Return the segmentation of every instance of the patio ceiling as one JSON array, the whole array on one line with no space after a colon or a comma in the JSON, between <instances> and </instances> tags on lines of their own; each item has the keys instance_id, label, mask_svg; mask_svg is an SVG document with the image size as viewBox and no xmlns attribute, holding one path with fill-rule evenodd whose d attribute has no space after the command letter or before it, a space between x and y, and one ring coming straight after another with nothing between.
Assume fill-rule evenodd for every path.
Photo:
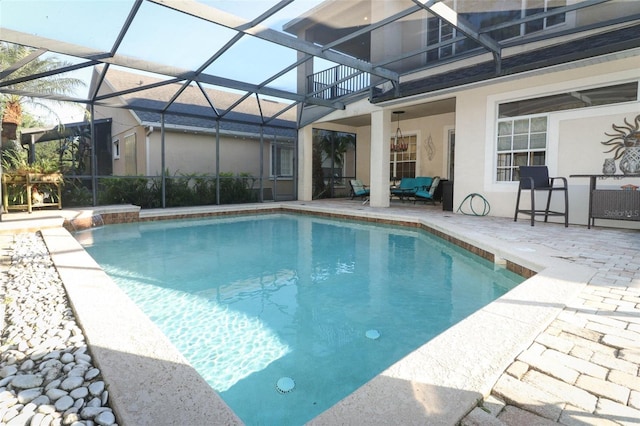
<instances>
[{"instance_id":1,"label":"patio ceiling","mask_svg":"<svg viewBox=\"0 0 640 426\"><path fill-rule=\"evenodd\" d=\"M32 50L29 56L0 70L0 93L47 100L135 109L140 107L122 102L123 91L107 96L102 90L111 69L150 74L159 79L152 87L141 85L128 88L126 94L137 93L140 100L159 86L176 87L173 96L163 102L146 102L144 108L156 113L181 114L181 95L188 86L197 87L215 112L214 119L223 120L241 101L253 102L264 126L289 115L299 106L317 106L316 118L364 97L381 85L399 88L401 77L429 67L410 61L417 55L465 41L474 44L473 54L489 53L493 59L496 75L500 74L505 47L514 46L519 41L495 39L492 35L509 26L521 25L582 9L603 7L613 0L586 0L571 2L554 2L562 5L546 10L531 10L509 21L482 28L451 8L452 1L422 0L328 0L273 0L237 1L205 0L199 2L188 0L123 0L116 2L63 0L44 2L28 0L3 0L0 4L0 41L25 46ZM421 22L433 17L455 29L455 36L434 46L403 52L396 56L372 59L371 40L376 31L401 23ZM369 83L347 94L328 99L318 96L296 75L299 68L318 70L345 66L352 72L342 80L361 75L367 75ZM33 83L43 78L80 76L87 81L95 65L102 65L94 90L71 95L39 92ZM39 74L24 73L30 61L53 56L66 63L58 69ZM232 91L240 96L240 102L222 109L217 107L216 99L207 99L207 89ZM638 15L618 16L613 12L610 19L573 27L570 33L638 19ZM499 7L497 2L457 0L458 8L490 13ZM273 114L264 114L264 102L279 102L281 108ZM296 127L314 121L298 113ZM350 123L367 123L365 118Z\"/></svg>"}]
</instances>

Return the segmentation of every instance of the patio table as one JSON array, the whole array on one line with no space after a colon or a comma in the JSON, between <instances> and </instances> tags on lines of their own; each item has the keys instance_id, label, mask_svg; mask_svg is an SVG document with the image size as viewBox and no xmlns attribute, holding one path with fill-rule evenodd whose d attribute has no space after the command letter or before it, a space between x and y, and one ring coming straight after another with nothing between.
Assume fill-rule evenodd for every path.
<instances>
[{"instance_id":1,"label":"patio table","mask_svg":"<svg viewBox=\"0 0 640 426\"><path fill-rule=\"evenodd\" d=\"M613 189L597 189L597 181L611 178L615 179L640 178L640 174L613 175L595 174L577 174L569 176L572 178L590 178L589 193L588 220L588 229L595 225L595 219L625 220L632 221L640 221L640 191L635 190Z\"/></svg>"}]
</instances>

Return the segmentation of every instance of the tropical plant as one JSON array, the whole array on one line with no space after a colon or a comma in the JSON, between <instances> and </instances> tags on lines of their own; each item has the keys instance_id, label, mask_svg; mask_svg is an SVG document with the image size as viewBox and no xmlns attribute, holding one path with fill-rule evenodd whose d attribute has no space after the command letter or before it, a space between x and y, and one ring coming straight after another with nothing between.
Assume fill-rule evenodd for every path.
<instances>
[{"instance_id":1,"label":"tropical plant","mask_svg":"<svg viewBox=\"0 0 640 426\"><path fill-rule=\"evenodd\" d=\"M89 174L91 170L91 131L89 125L82 125L74 129L72 134L60 140L49 142L57 145L55 152L57 158L60 164L61 170L67 175L78 175Z\"/></svg>"},{"instance_id":2,"label":"tropical plant","mask_svg":"<svg viewBox=\"0 0 640 426\"><path fill-rule=\"evenodd\" d=\"M93 202L93 196L91 191L85 186L83 184L81 180L74 178L64 180L64 188L62 196L63 207L76 207L91 206Z\"/></svg>"},{"instance_id":3,"label":"tropical plant","mask_svg":"<svg viewBox=\"0 0 640 426\"><path fill-rule=\"evenodd\" d=\"M312 161L314 194L314 198L322 198L334 196L333 189L336 170L342 171L344 167L346 153L355 147L355 135L348 133L325 130L315 130L313 140L313 154ZM327 191L325 179L326 178L324 170L328 163L330 166L331 174L328 176L329 180L329 187Z\"/></svg>"},{"instance_id":4,"label":"tropical plant","mask_svg":"<svg viewBox=\"0 0 640 426\"><path fill-rule=\"evenodd\" d=\"M333 131L321 131L320 138L320 146L323 153L323 161L331 160L331 162L335 168L343 169L345 157L348 150L355 146L355 138L353 134Z\"/></svg>"},{"instance_id":5,"label":"tropical plant","mask_svg":"<svg viewBox=\"0 0 640 426\"><path fill-rule=\"evenodd\" d=\"M160 198L159 185L156 181L141 177L100 178L98 190L98 205L121 204L131 204L139 206L142 208L156 208L161 207Z\"/></svg>"},{"instance_id":6,"label":"tropical plant","mask_svg":"<svg viewBox=\"0 0 640 426\"><path fill-rule=\"evenodd\" d=\"M162 182L160 178L149 179L142 177L110 177L101 179L98 191L98 204L102 205L113 204L132 204L137 205L144 209L161 207ZM217 189L215 177L206 175L182 175L176 174L172 176L167 169L165 183L166 206L171 207L216 204ZM247 173L243 173L236 175L232 173L220 173L220 204L244 203L257 201L257 194L253 187L256 180Z\"/></svg>"},{"instance_id":7,"label":"tropical plant","mask_svg":"<svg viewBox=\"0 0 640 426\"><path fill-rule=\"evenodd\" d=\"M35 162L31 163L28 162L26 151L22 150L18 145L12 144L2 150L2 170L6 173L41 173L45 174L50 173L55 173L59 172L59 166L55 158L48 157L38 158Z\"/></svg>"},{"instance_id":8,"label":"tropical plant","mask_svg":"<svg viewBox=\"0 0 640 426\"><path fill-rule=\"evenodd\" d=\"M23 61L27 62L5 77L4 81L17 81L4 87L9 91L22 91L41 94L45 96L54 94L61 95L70 95L77 88L84 86L84 82L81 79L57 75L24 81L18 81L22 77L47 73L71 65L54 57L39 57L29 60L29 56L33 53L33 49L24 46L3 42L0 45L0 69L7 70ZM0 98L0 106L2 110L2 120L9 132L5 135L8 140L13 140L17 138L16 131L17 127L22 126L23 108L27 104L50 113L54 116L59 117L51 104L29 96L25 96L13 93L1 93ZM52 105L60 105L58 101Z\"/></svg>"}]
</instances>

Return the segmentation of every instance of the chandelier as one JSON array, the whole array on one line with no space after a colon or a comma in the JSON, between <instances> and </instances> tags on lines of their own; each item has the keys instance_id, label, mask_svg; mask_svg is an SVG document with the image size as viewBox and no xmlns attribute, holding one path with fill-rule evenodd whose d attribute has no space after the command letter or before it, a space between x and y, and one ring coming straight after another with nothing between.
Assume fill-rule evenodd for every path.
<instances>
[{"instance_id":1,"label":"chandelier","mask_svg":"<svg viewBox=\"0 0 640 426\"><path fill-rule=\"evenodd\" d=\"M402 152L407 151L408 147L408 143L404 143L404 137L400 128L399 116L406 111L394 111L393 114L396 114L397 122L397 127L393 143L391 145L391 152Z\"/></svg>"}]
</instances>

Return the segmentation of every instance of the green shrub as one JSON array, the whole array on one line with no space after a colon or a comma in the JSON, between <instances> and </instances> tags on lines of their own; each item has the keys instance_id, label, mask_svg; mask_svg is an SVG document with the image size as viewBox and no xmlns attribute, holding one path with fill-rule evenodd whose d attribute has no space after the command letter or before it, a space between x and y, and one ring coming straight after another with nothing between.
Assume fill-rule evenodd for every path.
<instances>
[{"instance_id":1,"label":"green shrub","mask_svg":"<svg viewBox=\"0 0 640 426\"><path fill-rule=\"evenodd\" d=\"M82 181L78 179L65 179L65 181L62 196L63 207L77 207L92 206L93 202L93 198L91 190L82 184Z\"/></svg>"},{"instance_id":2,"label":"green shrub","mask_svg":"<svg viewBox=\"0 0 640 426\"><path fill-rule=\"evenodd\" d=\"M148 179L143 177L131 178L121 177L117 178L102 178L98 190L99 205L116 204L130 204L137 205L144 209L162 207L162 182L161 178ZM170 175L167 170L165 181L165 201L167 207L178 207L216 204L217 189L215 177L206 175ZM253 202L258 200L257 193L253 189L256 179L247 173L242 173L236 176L232 173L220 173L220 204L235 204Z\"/></svg>"},{"instance_id":3,"label":"green shrub","mask_svg":"<svg viewBox=\"0 0 640 426\"><path fill-rule=\"evenodd\" d=\"M179 207L196 205L198 204L196 195L193 190L190 184L192 177L187 175L169 177L168 172L165 181L165 189L166 203L167 207ZM161 195L161 185L158 189Z\"/></svg>"},{"instance_id":4,"label":"green shrub","mask_svg":"<svg viewBox=\"0 0 640 426\"><path fill-rule=\"evenodd\" d=\"M125 177L117 178L104 178L100 180L98 191L98 205L119 204L131 204L139 206L142 208L156 208L161 207L161 195L158 190L159 186L155 179L149 179L142 177L131 178Z\"/></svg>"},{"instance_id":5,"label":"green shrub","mask_svg":"<svg viewBox=\"0 0 640 426\"><path fill-rule=\"evenodd\" d=\"M257 196L252 190L255 180L249 174L243 173L234 177L232 173L220 173L220 204L232 204L245 203L257 201Z\"/></svg>"}]
</instances>

